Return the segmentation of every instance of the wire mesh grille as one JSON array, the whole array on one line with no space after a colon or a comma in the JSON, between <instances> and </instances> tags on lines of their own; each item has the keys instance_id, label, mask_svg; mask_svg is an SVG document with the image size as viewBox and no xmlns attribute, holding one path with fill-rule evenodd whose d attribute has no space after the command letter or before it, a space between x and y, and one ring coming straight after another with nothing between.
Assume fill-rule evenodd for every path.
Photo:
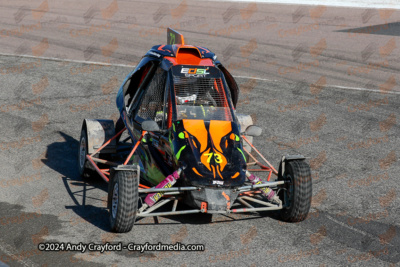
<instances>
[{"instance_id":1,"label":"wire mesh grille","mask_svg":"<svg viewBox=\"0 0 400 267\"><path fill-rule=\"evenodd\" d=\"M196 77L182 77L174 76L174 85L178 115L178 119L193 119L216 120L232 120L232 117L221 79Z\"/></svg>"},{"instance_id":2,"label":"wire mesh grille","mask_svg":"<svg viewBox=\"0 0 400 267\"><path fill-rule=\"evenodd\" d=\"M176 99L176 103L179 105L203 106L228 107L227 101L225 95L222 85L221 79L207 78L183 77L179 77L175 76L174 79Z\"/></svg>"},{"instance_id":3,"label":"wire mesh grille","mask_svg":"<svg viewBox=\"0 0 400 267\"><path fill-rule=\"evenodd\" d=\"M149 84L148 87L137 114L140 118L154 120L157 114L163 111L164 92L166 77L166 72L161 69L158 69L155 74L153 78Z\"/></svg>"}]
</instances>

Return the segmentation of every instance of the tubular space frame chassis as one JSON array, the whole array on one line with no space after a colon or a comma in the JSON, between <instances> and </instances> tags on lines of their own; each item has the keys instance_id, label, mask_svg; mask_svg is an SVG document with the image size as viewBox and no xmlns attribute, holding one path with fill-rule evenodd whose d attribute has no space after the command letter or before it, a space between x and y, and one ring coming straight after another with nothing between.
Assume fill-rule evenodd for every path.
<instances>
[{"instance_id":1,"label":"tubular space frame chassis","mask_svg":"<svg viewBox=\"0 0 400 267\"><path fill-rule=\"evenodd\" d=\"M144 210L139 209L136 215L138 217L147 217L202 213L214 213L225 214L236 213L253 212L273 210L279 210L284 207L281 203L277 204L265 201L263 199L258 188L269 187L274 188L285 183L284 181L280 181L270 182L271 174L277 175L278 173L275 169L244 135L241 137L247 142L268 166L265 166L244 148L245 152L255 161L247 163L247 166L258 166L258 169L248 169L248 171L255 172L268 172L267 182L256 185L245 185L232 190L240 193L235 202L230 209L217 211L207 211L207 208L187 210L181 210L177 211L177 205L179 200L181 200L180 196L184 191L201 190L201 187L179 187L163 188L157 189L146 186L139 183L139 194L145 194L159 192L164 192L163 198L152 206ZM109 182L110 170L113 167L120 166L120 164L94 157L113 140L122 134L127 129L124 128L94 152L85 156L90 163L104 181ZM124 162L123 165L127 165L143 138L147 132L143 131L140 138L139 138ZM154 212L161 207L173 201L172 211ZM109 168L101 169L96 165L96 162L111 166ZM262 207L253 207L254 203ZM237 208L233 207L238 204L242 204Z\"/></svg>"}]
</instances>

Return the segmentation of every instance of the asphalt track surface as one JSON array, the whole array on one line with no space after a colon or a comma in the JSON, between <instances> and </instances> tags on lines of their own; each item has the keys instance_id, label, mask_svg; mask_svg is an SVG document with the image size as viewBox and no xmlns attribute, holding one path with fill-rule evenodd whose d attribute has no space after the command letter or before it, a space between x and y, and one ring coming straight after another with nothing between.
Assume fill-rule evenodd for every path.
<instances>
[{"instance_id":1,"label":"asphalt track surface","mask_svg":"<svg viewBox=\"0 0 400 267\"><path fill-rule=\"evenodd\" d=\"M1 3L0 27L1 79L0 102L1 133L0 138L0 266L63 266L71 264L82 266L172 265L176 266L235 265L247 266L292 265L310 266L355 265L398 266L400 261L399 188L399 78L400 10L387 10L245 3L177 1L132 2L122 1L70 1L63 3L35 1ZM236 77L242 89L237 112L252 115L257 124L263 128L263 135L255 140L255 145L276 166L283 154L300 153L307 156L313 172L313 202L309 218L302 223L288 224L279 221L275 213L223 216L214 216L211 223L202 215L149 218L138 221L130 233L114 234L110 232L106 207L107 185L99 179L85 182L79 177L77 169L77 152L81 123L84 118L118 118L115 97L120 83L133 67L150 47L166 41L165 26L172 26L183 33L188 43L204 46L215 52ZM41 242L126 243L205 244L205 252L111 252L107 253L39 252L36 245ZM105 65L86 63L82 61L110 63Z\"/></svg>"}]
</instances>

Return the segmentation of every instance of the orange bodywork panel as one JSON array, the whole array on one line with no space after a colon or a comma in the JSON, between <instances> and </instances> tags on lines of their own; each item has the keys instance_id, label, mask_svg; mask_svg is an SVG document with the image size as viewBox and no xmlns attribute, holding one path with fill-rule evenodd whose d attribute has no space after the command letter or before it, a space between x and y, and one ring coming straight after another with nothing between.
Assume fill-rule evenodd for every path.
<instances>
[{"instance_id":1,"label":"orange bodywork panel","mask_svg":"<svg viewBox=\"0 0 400 267\"><path fill-rule=\"evenodd\" d=\"M201 161L204 166L211 171L211 166L212 168L214 177L215 179L215 171L214 166L210 165L210 163L209 163L207 155L208 155L210 150L209 148L206 152L201 155Z\"/></svg>"},{"instance_id":2,"label":"orange bodywork panel","mask_svg":"<svg viewBox=\"0 0 400 267\"><path fill-rule=\"evenodd\" d=\"M186 131L195 137L200 143L200 153L205 152L203 151L207 148L208 134L203 120L191 120L183 119L183 125Z\"/></svg>"},{"instance_id":3,"label":"orange bodywork panel","mask_svg":"<svg viewBox=\"0 0 400 267\"><path fill-rule=\"evenodd\" d=\"M236 173L230 178L234 179L238 177L240 173L238 172Z\"/></svg>"},{"instance_id":4,"label":"orange bodywork panel","mask_svg":"<svg viewBox=\"0 0 400 267\"><path fill-rule=\"evenodd\" d=\"M214 66L211 58L202 58L199 50L197 47L189 45L173 45L175 53L175 57L169 57L167 56L163 58L170 60L169 61L174 65L189 65L210 66ZM157 49L159 49L161 51L163 46Z\"/></svg>"},{"instance_id":5,"label":"orange bodywork panel","mask_svg":"<svg viewBox=\"0 0 400 267\"><path fill-rule=\"evenodd\" d=\"M209 133L206 128L203 120L191 120L183 119L183 125L186 131L191 135L195 137L200 144L200 148L199 151L201 155L201 161L206 168L214 173L214 178L217 173L219 177L223 178L221 173L224 169L227 163L227 160L223 153L221 146L222 138L227 135L232 131L232 126L230 121L217 121L211 120L210 122ZM210 134L214 149L208 148L208 140L209 134ZM216 169L212 166L210 162L212 157L214 158L217 164Z\"/></svg>"},{"instance_id":6,"label":"orange bodywork panel","mask_svg":"<svg viewBox=\"0 0 400 267\"><path fill-rule=\"evenodd\" d=\"M195 173L199 176L203 177L204 176L200 174L194 166L192 169L194 173Z\"/></svg>"},{"instance_id":7,"label":"orange bodywork panel","mask_svg":"<svg viewBox=\"0 0 400 267\"><path fill-rule=\"evenodd\" d=\"M174 57L167 57L167 56L163 58L170 60L169 61L174 65L182 64L185 65L191 65L208 66L213 66L212 61L212 60L208 58L202 59L200 59L198 58L192 61L190 60L192 59L187 59L181 60L186 63L181 63L181 61L178 61L178 59Z\"/></svg>"},{"instance_id":8,"label":"orange bodywork panel","mask_svg":"<svg viewBox=\"0 0 400 267\"><path fill-rule=\"evenodd\" d=\"M210 123L210 129L209 129L214 145L215 149L220 153L216 153L221 159L219 165L222 172L227 163L227 159L225 157L222 152L222 149L220 145L221 141L222 138L232 131L231 121L215 121L211 120Z\"/></svg>"},{"instance_id":9,"label":"orange bodywork panel","mask_svg":"<svg viewBox=\"0 0 400 267\"><path fill-rule=\"evenodd\" d=\"M213 140L215 148L216 148L218 152L222 153L222 150L220 145L222 137L226 136L226 135L232 131L231 121L219 121L211 120L210 123L210 128L209 130Z\"/></svg>"}]
</instances>

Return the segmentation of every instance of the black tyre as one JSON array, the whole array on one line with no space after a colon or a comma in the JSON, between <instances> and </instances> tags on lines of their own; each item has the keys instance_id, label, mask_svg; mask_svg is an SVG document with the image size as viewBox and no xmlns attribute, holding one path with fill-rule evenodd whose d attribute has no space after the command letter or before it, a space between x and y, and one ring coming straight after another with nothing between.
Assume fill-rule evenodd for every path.
<instances>
[{"instance_id":1,"label":"black tyre","mask_svg":"<svg viewBox=\"0 0 400 267\"><path fill-rule=\"evenodd\" d=\"M108 198L108 205L110 213L110 222L112 231L120 233L129 232L132 228L135 222L139 196L138 191L138 181L137 172L133 171L125 170L118 170L115 174L112 179L109 183Z\"/></svg>"},{"instance_id":2,"label":"black tyre","mask_svg":"<svg viewBox=\"0 0 400 267\"><path fill-rule=\"evenodd\" d=\"M312 184L311 171L309 165L303 160L293 160L285 163L285 173L278 179L287 181L281 191L280 189L279 196L285 207L280 211L281 219L287 222L299 222L304 220L307 216L311 206L312 190ZM281 165L280 167L279 173L281 173Z\"/></svg>"},{"instance_id":3,"label":"black tyre","mask_svg":"<svg viewBox=\"0 0 400 267\"><path fill-rule=\"evenodd\" d=\"M92 174L93 172L91 166L86 157L88 153L88 138L86 126L85 125L82 127L81 134L79 143L78 160L78 165L79 173L82 178L89 178Z\"/></svg>"}]
</instances>

